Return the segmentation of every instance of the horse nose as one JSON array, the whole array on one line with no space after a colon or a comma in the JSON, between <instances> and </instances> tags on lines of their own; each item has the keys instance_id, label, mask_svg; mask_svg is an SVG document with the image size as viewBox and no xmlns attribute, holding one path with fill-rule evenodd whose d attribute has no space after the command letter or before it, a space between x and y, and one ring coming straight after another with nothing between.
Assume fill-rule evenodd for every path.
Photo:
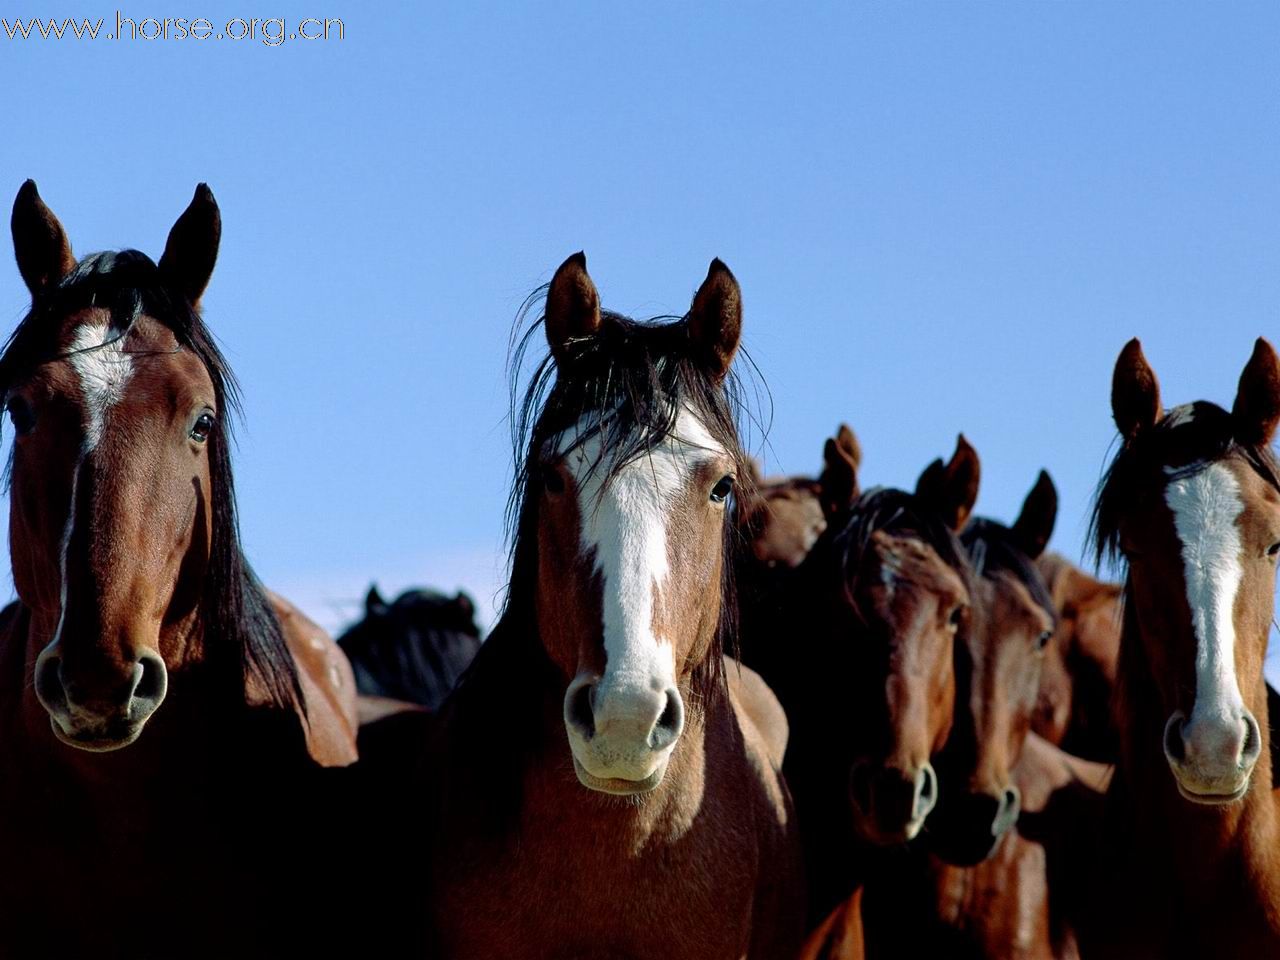
<instances>
[{"instance_id":1,"label":"horse nose","mask_svg":"<svg viewBox=\"0 0 1280 960\"><path fill-rule=\"evenodd\" d=\"M1166 724L1164 742L1165 750L1171 762L1196 768L1206 772L1248 770L1255 764L1261 752L1261 736L1257 721L1248 709L1241 709L1238 716L1217 716L1187 719L1181 711L1175 711Z\"/></svg>"},{"instance_id":2,"label":"horse nose","mask_svg":"<svg viewBox=\"0 0 1280 960\"><path fill-rule=\"evenodd\" d=\"M70 677L63 656L45 651L38 659L35 672L35 691L38 699L45 708L68 732L80 722L123 720L131 724L141 724L162 704L167 692L167 670L163 659L153 652L145 651L128 668L128 673L114 678L95 676L92 682Z\"/></svg>"},{"instance_id":3,"label":"horse nose","mask_svg":"<svg viewBox=\"0 0 1280 960\"><path fill-rule=\"evenodd\" d=\"M856 765L851 774L851 791L855 807L862 816L871 821L877 833L887 840L914 837L938 802L938 780L932 765L926 762L913 769L906 770L892 766L876 767L869 763L864 762Z\"/></svg>"},{"instance_id":4,"label":"horse nose","mask_svg":"<svg viewBox=\"0 0 1280 960\"><path fill-rule=\"evenodd\" d=\"M681 737L685 722L685 710L680 692L673 686L655 688L655 684L609 685L598 679L582 678L570 685L564 701L564 719L575 754L591 774L598 777L631 780L644 780Z\"/></svg>"},{"instance_id":5,"label":"horse nose","mask_svg":"<svg viewBox=\"0 0 1280 960\"><path fill-rule=\"evenodd\" d=\"M1017 820L1020 813L1020 793L1017 787L1011 785L1001 794L992 827L993 836L1001 838Z\"/></svg>"}]
</instances>

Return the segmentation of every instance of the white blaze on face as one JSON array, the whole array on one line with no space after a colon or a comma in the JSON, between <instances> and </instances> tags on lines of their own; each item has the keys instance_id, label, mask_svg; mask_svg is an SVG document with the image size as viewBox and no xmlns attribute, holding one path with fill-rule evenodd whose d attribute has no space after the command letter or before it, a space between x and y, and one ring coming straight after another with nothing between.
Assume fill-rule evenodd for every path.
<instances>
[{"instance_id":1,"label":"white blaze on face","mask_svg":"<svg viewBox=\"0 0 1280 960\"><path fill-rule=\"evenodd\" d=\"M132 359L124 349L125 334L108 325L86 324L78 328L67 350L69 362L77 375L84 405L85 427L84 450L91 453L98 445L104 432L107 412L122 396L132 372Z\"/></svg>"},{"instance_id":2,"label":"white blaze on face","mask_svg":"<svg viewBox=\"0 0 1280 960\"><path fill-rule=\"evenodd\" d=\"M595 570L602 579L602 611L607 685L661 690L676 685L676 671L672 638L656 636L653 623L655 589L660 595L669 574L668 518L672 505L691 481L700 462L725 453L694 414L686 408L677 416L674 432L649 451L622 467L601 489L609 464L599 462L603 440L598 433L567 453L566 463L576 482L581 524L581 545L584 555L593 555ZM560 450L570 446L579 432L573 428L561 438Z\"/></svg>"},{"instance_id":3,"label":"white blaze on face","mask_svg":"<svg viewBox=\"0 0 1280 960\"><path fill-rule=\"evenodd\" d=\"M1243 510L1239 484L1230 469L1216 462L1187 477L1170 481L1164 497L1174 517L1176 532L1181 543L1188 602L1197 643L1196 664L1196 697L1191 724L1203 720L1237 723L1245 709L1236 677L1234 604L1242 578L1241 555L1242 546L1237 521Z\"/></svg>"},{"instance_id":4,"label":"white blaze on face","mask_svg":"<svg viewBox=\"0 0 1280 960\"><path fill-rule=\"evenodd\" d=\"M99 445L103 436L108 411L122 396L132 372L132 359L124 349L125 335L108 324L85 324L78 328L66 350L67 360L76 374L81 393L84 434L79 453L73 467L70 501L60 545L60 612L58 624L49 646L56 647L61 635L67 604L67 571L68 553L74 528L80 474L85 461Z\"/></svg>"}]
</instances>

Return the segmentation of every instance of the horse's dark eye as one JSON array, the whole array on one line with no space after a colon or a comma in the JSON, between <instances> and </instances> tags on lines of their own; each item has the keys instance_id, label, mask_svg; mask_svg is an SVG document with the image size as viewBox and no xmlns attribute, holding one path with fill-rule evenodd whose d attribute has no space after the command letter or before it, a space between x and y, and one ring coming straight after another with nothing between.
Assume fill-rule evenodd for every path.
<instances>
[{"instance_id":1,"label":"horse's dark eye","mask_svg":"<svg viewBox=\"0 0 1280 960\"><path fill-rule=\"evenodd\" d=\"M562 493L565 488L564 480L559 471L554 466L543 466L540 472L542 485L547 492L554 495Z\"/></svg>"},{"instance_id":2,"label":"horse's dark eye","mask_svg":"<svg viewBox=\"0 0 1280 960\"><path fill-rule=\"evenodd\" d=\"M1052 639L1053 631L1049 630L1041 633L1037 639L1037 645L1039 649L1044 649Z\"/></svg>"},{"instance_id":3,"label":"horse's dark eye","mask_svg":"<svg viewBox=\"0 0 1280 960\"><path fill-rule=\"evenodd\" d=\"M951 627L958 628L962 622L965 608L961 605L954 608L949 617L949 623Z\"/></svg>"},{"instance_id":4,"label":"horse's dark eye","mask_svg":"<svg viewBox=\"0 0 1280 960\"><path fill-rule=\"evenodd\" d=\"M12 423L16 433L20 436L30 433L35 425L35 415L29 404L23 398L14 396L9 399L6 406Z\"/></svg>"},{"instance_id":5,"label":"horse's dark eye","mask_svg":"<svg viewBox=\"0 0 1280 960\"><path fill-rule=\"evenodd\" d=\"M731 474L720 479L711 490L710 497L710 501L717 503L722 503L726 501L733 489L735 479Z\"/></svg>"},{"instance_id":6,"label":"horse's dark eye","mask_svg":"<svg viewBox=\"0 0 1280 960\"><path fill-rule=\"evenodd\" d=\"M190 439L197 443L205 443L212 431L214 426L214 417L210 412L205 412L200 415L190 431L189 435Z\"/></svg>"},{"instance_id":7,"label":"horse's dark eye","mask_svg":"<svg viewBox=\"0 0 1280 960\"><path fill-rule=\"evenodd\" d=\"M1268 557L1275 558L1280 555L1280 543L1277 543L1270 546L1267 551Z\"/></svg>"}]
</instances>

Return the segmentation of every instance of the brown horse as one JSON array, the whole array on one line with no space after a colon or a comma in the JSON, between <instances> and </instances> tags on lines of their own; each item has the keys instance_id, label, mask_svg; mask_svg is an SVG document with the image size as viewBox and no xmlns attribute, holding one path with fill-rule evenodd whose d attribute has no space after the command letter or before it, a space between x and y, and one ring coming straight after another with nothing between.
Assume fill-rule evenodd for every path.
<instances>
[{"instance_id":1,"label":"brown horse","mask_svg":"<svg viewBox=\"0 0 1280 960\"><path fill-rule=\"evenodd\" d=\"M957 699L951 736L936 760L939 773L939 802L919 843L869 881L861 904L847 903L810 939L809 957L860 957L851 928L857 921L866 923L866 955L875 957L932 956L987 958L1050 958L1068 955L1072 942L1061 916L1051 913L1046 849L1013 829L1025 792L1037 814L1048 806L1048 795L1075 784L1076 776L1062 777L1052 746L1023 753L1037 695L1040 665L1053 628L1052 600L1032 561L1043 551L1055 523L1057 496L1049 477L1042 472L1012 528L984 518L972 521L961 536L977 574L975 595L981 612L958 640L956 652ZM861 908L865 921L853 916Z\"/></svg>"},{"instance_id":2,"label":"brown horse","mask_svg":"<svg viewBox=\"0 0 1280 960\"><path fill-rule=\"evenodd\" d=\"M136 250L92 255L77 263L61 225L28 181L18 193L11 220L18 267L32 294L32 306L0 356L0 385L15 435L11 467L10 551L18 600L0 615L0 884L0 954L139 955L280 949L299 938L293 922L283 922L268 891L302 869L319 868L301 833L316 827L294 786L316 787L315 767L354 761L355 692L349 667L331 640L298 612L260 587L239 550L229 453L235 383L196 310L216 259L220 220L211 192L203 184L173 229L158 265Z\"/></svg>"},{"instance_id":3,"label":"brown horse","mask_svg":"<svg viewBox=\"0 0 1280 960\"><path fill-rule=\"evenodd\" d=\"M1086 957L1259 957L1280 955L1280 832L1273 788L1263 664L1273 612L1276 558L1280 553L1280 467L1270 447L1280 416L1280 362L1270 344L1260 338L1242 374L1231 412L1204 401L1163 411L1157 380L1136 339L1123 348L1115 369L1111 404L1123 443L1099 490L1093 522L1099 554L1123 555L1127 563L1116 703L1121 750L1096 870L1098 894L1081 932Z\"/></svg>"},{"instance_id":4,"label":"brown horse","mask_svg":"<svg viewBox=\"0 0 1280 960\"><path fill-rule=\"evenodd\" d=\"M971 575L955 533L967 519L977 492L979 463L971 447L961 438L949 466L938 461L925 471L916 494L886 488L867 491L832 514L831 523L791 579L781 605L763 609L744 604L743 627L754 660L787 709L792 735L785 768L795 799L804 842L812 926L865 881L877 846L898 846L918 835L938 798L937 779L931 761L949 734L954 700L953 645L957 631L967 627ZM842 456L838 443L827 442L825 477L844 470L839 489L857 494L856 461Z\"/></svg>"},{"instance_id":5,"label":"brown horse","mask_svg":"<svg viewBox=\"0 0 1280 960\"><path fill-rule=\"evenodd\" d=\"M756 560L765 567L793 569L800 565L826 528L828 519L847 507L857 496L857 476L861 461L861 448L848 424L840 424L835 437L828 440L824 455L826 466L818 478L799 476L766 479L760 476L755 462L751 461L755 495L740 507L740 526Z\"/></svg>"},{"instance_id":6,"label":"brown horse","mask_svg":"<svg viewBox=\"0 0 1280 960\"><path fill-rule=\"evenodd\" d=\"M551 356L538 368L516 423L524 445L514 497L513 567L507 608L442 715L443 767L432 903L442 953L451 957L775 958L789 956L800 942L803 897L794 822L780 767L786 739L785 717L759 678L722 655L734 635L732 594L733 488L747 470L738 439L731 367L742 325L739 286L725 265L714 260L686 318L648 325L603 310L580 253L559 267L546 294L544 325Z\"/></svg>"},{"instance_id":7,"label":"brown horse","mask_svg":"<svg viewBox=\"0 0 1280 960\"><path fill-rule=\"evenodd\" d=\"M1032 727L1037 734L1074 755L1102 762L1114 762L1117 742L1111 711L1121 622L1120 609L1121 586L1096 579L1058 554L1046 553L1036 563L1051 593L1058 620L1054 634L1045 651L1039 695Z\"/></svg>"}]
</instances>

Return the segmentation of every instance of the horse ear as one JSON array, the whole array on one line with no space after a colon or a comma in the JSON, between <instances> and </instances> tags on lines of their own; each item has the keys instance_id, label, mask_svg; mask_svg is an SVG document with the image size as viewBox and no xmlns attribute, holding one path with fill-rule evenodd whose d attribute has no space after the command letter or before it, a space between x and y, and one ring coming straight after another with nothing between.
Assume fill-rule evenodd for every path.
<instances>
[{"instance_id":1,"label":"horse ear","mask_svg":"<svg viewBox=\"0 0 1280 960\"><path fill-rule=\"evenodd\" d=\"M475 611L474 603L468 594L460 590L456 595L454 602L455 607L462 615L469 619L474 617Z\"/></svg>"},{"instance_id":2,"label":"horse ear","mask_svg":"<svg viewBox=\"0 0 1280 960\"><path fill-rule=\"evenodd\" d=\"M371 584L365 600L366 614L371 615L376 615L385 612L387 608L386 602L377 588L376 584Z\"/></svg>"},{"instance_id":3,"label":"horse ear","mask_svg":"<svg viewBox=\"0 0 1280 960\"><path fill-rule=\"evenodd\" d=\"M75 267L76 262L64 229L57 218L41 199L34 181L28 178L21 186L16 196L11 217L11 227L17 264L21 275L33 298L55 285Z\"/></svg>"},{"instance_id":4,"label":"horse ear","mask_svg":"<svg viewBox=\"0 0 1280 960\"><path fill-rule=\"evenodd\" d=\"M1046 471L1041 470L1035 484L1025 500L1020 513L1012 528L1021 548L1031 560L1037 559L1044 551L1055 527L1058 505L1058 495L1054 484Z\"/></svg>"},{"instance_id":5,"label":"horse ear","mask_svg":"<svg viewBox=\"0 0 1280 960\"><path fill-rule=\"evenodd\" d=\"M980 478L980 463L977 453L961 433L957 439L956 449L949 463L944 467L940 459L930 464L921 475L917 483L916 494L931 503L940 514L948 527L957 532L965 527L977 498Z\"/></svg>"},{"instance_id":6,"label":"horse ear","mask_svg":"<svg viewBox=\"0 0 1280 960\"><path fill-rule=\"evenodd\" d=\"M579 346L599 332L601 325L601 313L597 289L587 272L585 254L580 251L564 261L554 275L548 291L545 313L545 330L553 357L558 365L562 365L575 355Z\"/></svg>"},{"instance_id":7,"label":"horse ear","mask_svg":"<svg viewBox=\"0 0 1280 960\"><path fill-rule=\"evenodd\" d=\"M158 266L169 288L183 295L193 308L197 308L214 269L220 242L221 225L220 212L211 190L205 183L199 183L191 202L172 228Z\"/></svg>"},{"instance_id":8,"label":"horse ear","mask_svg":"<svg viewBox=\"0 0 1280 960\"><path fill-rule=\"evenodd\" d=\"M742 320L741 292L738 282L727 266L718 259L713 259L706 278L695 295L688 318L688 332L695 358L717 382L723 381L729 370L740 340Z\"/></svg>"},{"instance_id":9,"label":"horse ear","mask_svg":"<svg viewBox=\"0 0 1280 960\"><path fill-rule=\"evenodd\" d=\"M1262 446L1270 443L1280 422L1280 360L1271 344L1265 338L1258 338L1251 357L1240 378L1238 390L1232 409L1234 432L1237 441L1245 445Z\"/></svg>"},{"instance_id":10,"label":"horse ear","mask_svg":"<svg viewBox=\"0 0 1280 960\"><path fill-rule=\"evenodd\" d=\"M824 468L819 478L819 485L821 489L821 503L824 514L829 521L835 516L852 505L859 495L860 490L857 476L861 458L860 447L851 429L846 424L840 424L836 437L827 439L824 446Z\"/></svg>"},{"instance_id":11,"label":"horse ear","mask_svg":"<svg viewBox=\"0 0 1280 960\"><path fill-rule=\"evenodd\" d=\"M1154 372L1147 361L1137 338L1133 338L1123 348L1117 360L1113 375L1111 398L1114 420L1125 442L1133 440L1139 433L1155 424L1160 418L1162 411L1158 381Z\"/></svg>"}]
</instances>

